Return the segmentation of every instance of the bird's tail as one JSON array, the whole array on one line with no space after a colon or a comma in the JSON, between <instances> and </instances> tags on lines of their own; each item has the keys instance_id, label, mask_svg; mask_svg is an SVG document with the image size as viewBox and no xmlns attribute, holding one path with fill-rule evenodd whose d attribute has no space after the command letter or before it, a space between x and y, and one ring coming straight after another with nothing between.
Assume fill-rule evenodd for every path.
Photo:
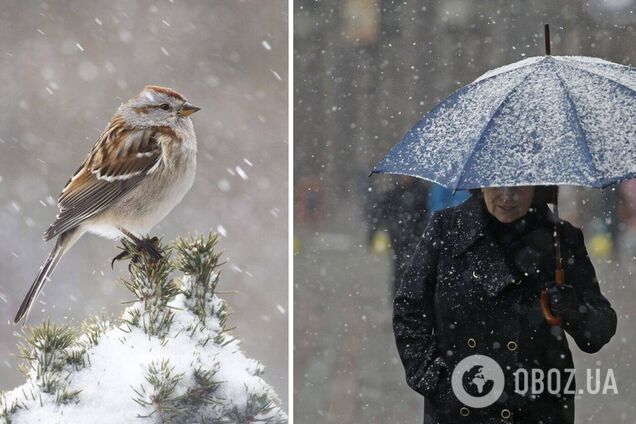
<instances>
[{"instance_id":1,"label":"bird's tail","mask_svg":"<svg viewBox=\"0 0 636 424\"><path fill-rule=\"evenodd\" d=\"M60 235L57 239L55 246L49 255L23 301L14 319L14 323L18 323L26 319L33 304L40 292L59 262L64 253L69 249L76 239L74 236L75 230L70 230Z\"/></svg>"}]
</instances>

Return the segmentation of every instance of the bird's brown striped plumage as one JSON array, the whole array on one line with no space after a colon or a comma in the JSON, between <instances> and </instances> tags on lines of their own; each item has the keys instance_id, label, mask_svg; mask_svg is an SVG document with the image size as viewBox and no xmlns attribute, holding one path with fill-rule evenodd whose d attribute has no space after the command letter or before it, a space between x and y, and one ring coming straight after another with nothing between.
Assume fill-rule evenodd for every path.
<instances>
[{"instance_id":1,"label":"bird's brown striped plumage","mask_svg":"<svg viewBox=\"0 0 636 424\"><path fill-rule=\"evenodd\" d=\"M186 100L182 95L171 89L170 88L152 85L149 85L145 86L144 91L153 91L158 93L162 93L166 95L174 98L181 101L185 102Z\"/></svg>"},{"instance_id":2,"label":"bird's brown striped plumage","mask_svg":"<svg viewBox=\"0 0 636 424\"><path fill-rule=\"evenodd\" d=\"M140 130L127 128L119 116L115 116L108 127L89 153L83 164L69 181L63 190L58 201L59 212L54 222L44 234L44 239L48 240L78 225L100 212L103 208L135 186L160 161L162 150L159 140L166 130L159 127Z\"/></svg>"}]
</instances>

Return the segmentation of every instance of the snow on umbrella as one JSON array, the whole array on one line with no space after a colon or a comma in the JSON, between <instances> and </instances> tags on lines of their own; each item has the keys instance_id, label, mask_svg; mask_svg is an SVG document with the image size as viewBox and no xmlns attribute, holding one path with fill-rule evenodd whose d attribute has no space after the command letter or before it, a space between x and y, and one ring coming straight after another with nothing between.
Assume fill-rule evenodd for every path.
<instances>
[{"instance_id":1,"label":"snow on umbrella","mask_svg":"<svg viewBox=\"0 0 636 424\"><path fill-rule=\"evenodd\" d=\"M440 184L452 190L499 186L544 185L570 185L603 187L618 181L636 176L636 69L595 58L568 56L541 56L529 58L488 72L470 84L458 90L437 106L412 128L375 168L373 173L391 173L415 176Z\"/></svg>"},{"instance_id":2,"label":"snow on umbrella","mask_svg":"<svg viewBox=\"0 0 636 424\"><path fill-rule=\"evenodd\" d=\"M636 69L597 58L574 56L550 56L549 26L545 24L546 55L527 59L489 71L470 84L458 90L438 105L410 130L374 169L372 173L388 173L415 176L434 182L453 190L485 187L543 185L569 185L604 187L622 180L636 177ZM555 221L555 279L558 285L564 282L560 244L559 227ZM561 319L551 314L545 288L541 294L542 311L549 324L558 325ZM554 212L558 222L558 203L555 189L554 198Z\"/></svg>"}]
</instances>

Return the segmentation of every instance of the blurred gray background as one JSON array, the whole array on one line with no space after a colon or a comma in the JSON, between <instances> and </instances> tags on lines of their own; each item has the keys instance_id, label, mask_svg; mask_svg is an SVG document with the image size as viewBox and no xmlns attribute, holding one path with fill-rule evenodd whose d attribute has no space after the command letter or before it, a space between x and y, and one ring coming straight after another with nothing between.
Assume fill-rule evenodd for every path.
<instances>
[{"instance_id":1,"label":"blurred gray background","mask_svg":"<svg viewBox=\"0 0 636 424\"><path fill-rule=\"evenodd\" d=\"M389 253L374 253L369 243L366 207L398 179L390 176L366 177L373 167L427 111L460 87L471 82L487 70L544 53L543 24L551 24L552 54L597 56L615 62L636 66L636 0L543 1L509 0L295 0L294 5L294 233L295 339L294 371L295 417L298 423L416 423L422 420L422 398L406 386L391 327L391 274ZM634 184L605 190L561 190L561 215L583 229L603 291L619 314L618 333L597 355L585 355L571 342L581 388L587 368L614 369L619 395L581 395L577 401L577 423L636 423L634 372L636 293L635 268L636 244L636 208L622 200L623 188L634 189Z\"/></svg>"},{"instance_id":2,"label":"blurred gray background","mask_svg":"<svg viewBox=\"0 0 636 424\"><path fill-rule=\"evenodd\" d=\"M192 189L182 202L152 233L170 240L179 235L217 230L223 234L219 244L229 261L224 265L219 290L237 292L225 295L234 311L230 319L247 355L265 363L265 379L274 386L287 408L288 298L287 247L288 209L287 4L284 0L214 2L177 0L85 2L73 1L17 1L4 1L0 10L0 277L0 390L12 388L24 380L16 368L16 328L11 322L17 308L53 243L42 243L41 236L56 215L56 200L65 183L79 165L121 102L138 93L146 83L174 88L203 109L192 117L199 142L197 178ZM96 314L119 315L123 302L132 296L116 282L128 272L123 263L110 270L109 260L119 252L116 242L87 235L65 257L31 313L31 324L50 318L57 322L75 322Z\"/></svg>"}]
</instances>

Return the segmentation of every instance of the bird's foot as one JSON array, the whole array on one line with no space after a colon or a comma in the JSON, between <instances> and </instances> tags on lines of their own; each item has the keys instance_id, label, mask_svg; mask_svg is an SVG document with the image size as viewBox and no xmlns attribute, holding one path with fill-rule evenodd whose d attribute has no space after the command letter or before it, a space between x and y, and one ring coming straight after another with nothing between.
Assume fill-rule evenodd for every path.
<instances>
[{"instance_id":1,"label":"bird's foot","mask_svg":"<svg viewBox=\"0 0 636 424\"><path fill-rule=\"evenodd\" d=\"M125 250L124 249L121 253L114 257L111 261L111 269L114 268L114 263L117 261L125 259L129 257L130 257L129 252ZM134 260L135 260L135 258L131 258Z\"/></svg>"},{"instance_id":2,"label":"bird's foot","mask_svg":"<svg viewBox=\"0 0 636 424\"><path fill-rule=\"evenodd\" d=\"M147 253L156 261L163 259L163 255L161 253L158 248L159 246L159 240L157 236L150 238L144 238L139 240L136 244L138 249Z\"/></svg>"},{"instance_id":3,"label":"bird's foot","mask_svg":"<svg viewBox=\"0 0 636 424\"><path fill-rule=\"evenodd\" d=\"M111 264L111 268L113 267L115 262L121 260L130 259L132 263L138 263L140 254L146 254L155 262L156 262L164 258L159 249L159 241L158 237L153 237L151 238L147 238L139 239L135 238L131 241L134 243L134 248L131 246L126 248L126 243L124 243L124 248L122 252L112 259Z\"/></svg>"}]
</instances>

